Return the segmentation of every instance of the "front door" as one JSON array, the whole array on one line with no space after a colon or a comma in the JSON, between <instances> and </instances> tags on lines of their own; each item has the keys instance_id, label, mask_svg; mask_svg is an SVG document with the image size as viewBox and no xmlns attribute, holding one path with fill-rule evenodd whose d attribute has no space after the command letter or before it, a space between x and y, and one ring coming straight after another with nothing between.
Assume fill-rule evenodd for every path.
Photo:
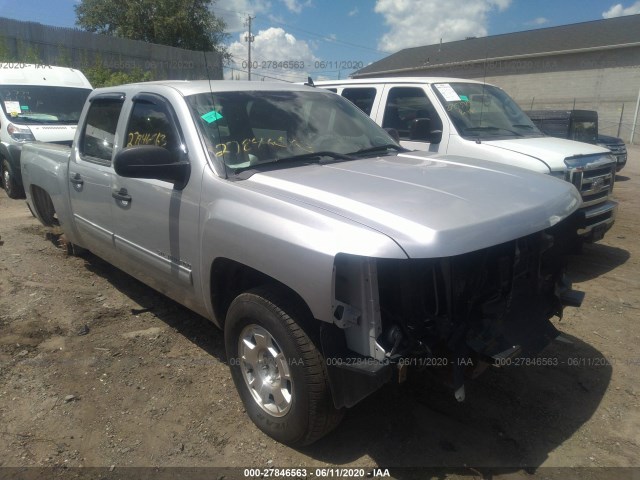
<instances>
[{"instance_id":1,"label":"front door","mask_svg":"<svg viewBox=\"0 0 640 480\"><path fill-rule=\"evenodd\" d=\"M378 111L378 115L382 115L381 124L383 128L393 128L398 132L402 146L409 149L438 152L440 148L439 144L442 139L442 133L438 136L435 132L442 132L443 127L440 117L423 88L414 86L393 86L385 88L382 99L384 108ZM437 137L436 143L430 142Z\"/></svg>"},{"instance_id":2,"label":"front door","mask_svg":"<svg viewBox=\"0 0 640 480\"><path fill-rule=\"evenodd\" d=\"M114 174L111 192L115 200L113 208L116 250L127 271L165 294L187 305L194 296L193 269L199 259L198 223L199 217L199 178L191 171L191 178L184 188L175 188L172 183L153 179L127 178ZM188 155L182 133L178 127L175 112L167 100L156 94L144 93L134 96L124 140L124 148L142 145L152 145L164 148L173 153L176 161L183 159Z\"/></svg>"}]
</instances>

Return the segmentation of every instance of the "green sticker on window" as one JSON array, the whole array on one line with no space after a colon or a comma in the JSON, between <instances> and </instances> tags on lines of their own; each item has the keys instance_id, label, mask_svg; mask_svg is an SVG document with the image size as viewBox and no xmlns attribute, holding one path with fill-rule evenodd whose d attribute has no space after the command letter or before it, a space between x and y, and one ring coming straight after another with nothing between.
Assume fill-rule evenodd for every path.
<instances>
[{"instance_id":1,"label":"green sticker on window","mask_svg":"<svg viewBox=\"0 0 640 480\"><path fill-rule=\"evenodd\" d=\"M467 96L463 95L459 95L460 99L463 101L468 102L469 100Z\"/></svg>"},{"instance_id":2,"label":"green sticker on window","mask_svg":"<svg viewBox=\"0 0 640 480\"><path fill-rule=\"evenodd\" d=\"M201 116L202 119L208 123L212 123L222 118L222 115L217 112L218 111L213 110Z\"/></svg>"}]
</instances>

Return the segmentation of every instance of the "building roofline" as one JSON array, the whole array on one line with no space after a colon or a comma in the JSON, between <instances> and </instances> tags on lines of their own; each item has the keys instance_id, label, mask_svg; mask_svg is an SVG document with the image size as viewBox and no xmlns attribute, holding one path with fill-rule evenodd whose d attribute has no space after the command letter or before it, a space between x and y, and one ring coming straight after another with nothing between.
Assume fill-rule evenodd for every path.
<instances>
[{"instance_id":1,"label":"building roofline","mask_svg":"<svg viewBox=\"0 0 640 480\"><path fill-rule=\"evenodd\" d=\"M533 29L454 41L443 43L410 47L400 50L353 73L351 77L358 78L375 75L395 74L462 65L481 64L485 62L492 62L589 52L602 51L639 46L640 42L637 27L640 23L640 14L606 19L601 19L557 26ZM562 45L565 49L555 49Z\"/></svg>"},{"instance_id":2,"label":"building roofline","mask_svg":"<svg viewBox=\"0 0 640 480\"><path fill-rule=\"evenodd\" d=\"M454 67L464 65L503 61L517 60L521 59L563 55L579 53L584 53L623 48L630 48L640 46L640 41L631 43L612 45L606 45L576 49L561 50L555 51L548 51L508 56L496 57L489 57L455 62L437 63L397 69L381 70L373 72L366 72L359 75L356 71L352 77L355 78L364 78L368 76L375 77L391 73L398 73L442 68L447 67Z\"/></svg>"}]
</instances>

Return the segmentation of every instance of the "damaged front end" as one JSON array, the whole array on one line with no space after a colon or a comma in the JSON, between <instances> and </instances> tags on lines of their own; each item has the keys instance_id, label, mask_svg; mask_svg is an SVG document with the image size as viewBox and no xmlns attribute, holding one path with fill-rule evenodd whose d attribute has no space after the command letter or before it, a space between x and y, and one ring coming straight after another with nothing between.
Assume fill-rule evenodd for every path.
<instances>
[{"instance_id":1,"label":"damaged front end","mask_svg":"<svg viewBox=\"0 0 640 480\"><path fill-rule=\"evenodd\" d=\"M326 358L350 359L343 362L329 362L332 383L350 382L353 392L340 399L342 389L338 387L334 399L339 406L350 406L380 386L394 369L403 377L410 366L433 367L444 374L444 380L453 387L457 400L464 400L464 378L475 377L489 365L503 365L506 358L535 355L560 334L549 319L555 316L561 318L564 306L580 306L584 293L573 291L564 274L565 261L575 231L570 220L549 229L488 248L451 257L430 259L373 259L343 255L336 257L334 283L335 287L334 326L324 330L322 337ZM355 378L360 373L370 379ZM353 389L354 382L362 388Z\"/></svg>"}]
</instances>

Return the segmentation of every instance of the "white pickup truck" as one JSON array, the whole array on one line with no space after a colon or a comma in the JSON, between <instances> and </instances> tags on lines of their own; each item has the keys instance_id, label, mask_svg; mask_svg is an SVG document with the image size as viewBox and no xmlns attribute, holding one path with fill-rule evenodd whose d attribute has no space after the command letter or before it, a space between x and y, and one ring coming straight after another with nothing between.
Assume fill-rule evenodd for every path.
<instances>
[{"instance_id":1,"label":"white pickup truck","mask_svg":"<svg viewBox=\"0 0 640 480\"><path fill-rule=\"evenodd\" d=\"M345 408L352 406L393 378L403 378L413 365L440 367L459 401L465 398L465 379L512 356L536 354L559 334L551 321L566 305L579 306L583 295L572 290L564 275L565 246L571 241L581 198L570 183L518 168L423 152L408 152L350 102L327 91L297 85L242 82L171 82L135 84L94 90L86 102L72 148L41 143L25 145L21 159L28 204L45 225L60 225L72 250L83 247L214 322L224 331L227 359L238 391L254 424L277 440L297 446L313 442L337 425Z\"/></svg>"},{"instance_id":2,"label":"white pickup truck","mask_svg":"<svg viewBox=\"0 0 640 480\"><path fill-rule=\"evenodd\" d=\"M589 242L600 240L615 221L617 203L611 197L615 181L616 159L608 149L579 142L545 136L507 93L493 85L464 79L433 77L391 77L350 80L326 81L315 82L316 86L331 90L352 101L380 125L397 133L399 142L407 148L487 160L517 166L563 179L574 184L583 198L579 228L580 241Z\"/></svg>"}]
</instances>

